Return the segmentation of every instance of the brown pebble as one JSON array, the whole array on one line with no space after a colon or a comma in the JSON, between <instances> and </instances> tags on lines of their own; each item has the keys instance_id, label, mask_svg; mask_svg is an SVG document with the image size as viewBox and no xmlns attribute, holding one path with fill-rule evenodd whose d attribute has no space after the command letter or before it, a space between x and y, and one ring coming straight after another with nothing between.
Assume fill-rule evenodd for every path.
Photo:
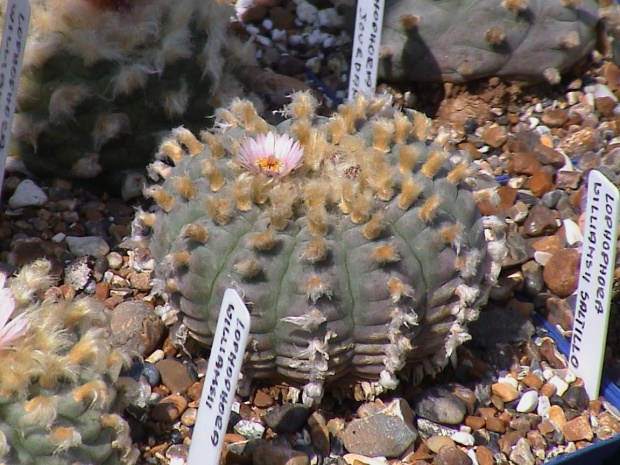
<instances>
[{"instance_id":1,"label":"brown pebble","mask_svg":"<svg viewBox=\"0 0 620 465\"><path fill-rule=\"evenodd\" d=\"M584 440L591 441L593 438L593 431L590 424L588 416L583 415L575 418L565 423L561 430L567 441L575 441Z\"/></svg>"},{"instance_id":2,"label":"brown pebble","mask_svg":"<svg viewBox=\"0 0 620 465\"><path fill-rule=\"evenodd\" d=\"M550 107L544 108L543 114L541 120L543 124L552 128L562 127L568 120L568 111L565 109L555 109Z\"/></svg>"},{"instance_id":3,"label":"brown pebble","mask_svg":"<svg viewBox=\"0 0 620 465\"><path fill-rule=\"evenodd\" d=\"M566 243L564 237L556 234L550 236L536 237L531 238L527 241L532 247L536 251L540 251L544 252L553 253L565 247Z\"/></svg>"},{"instance_id":4,"label":"brown pebble","mask_svg":"<svg viewBox=\"0 0 620 465\"><path fill-rule=\"evenodd\" d=\"M540 171L541 164L538 158L534 152L518 152L513 155L512 160L512 170L515 174L519 174L532 175Z\"/></svg>"},{"instance_id":5,"label":"brown pebble","mask_svg":"<svg viewBox=\"0 0 620 465\"><path fill-rule=\"evenodd\" d=\"M604 117L608 117L613 116L613 111L617 104L616 100L609 96L604 96L602 97L595 98L595 107L598 112Z\"/></svg>"},{"instance_id":6,"label":"brown pebble","mask_svg":"<svg viewBox=\"0 0 620 465\"><path fill-rule=\"evenodd\" d=\"M548 436L552 434L555 430L555 427L551 421L547 420L543 420L538 426L538 431L544 436Z\"/></svg>"},{"instance_id":7,"label":"brown pebble","mask_svg":"<svg viewBox=\"0 0 620 465\"><path fill-rule=\"evenodd\" d=\"M494 417L497 412L495 408L489 407L480 407L478 410L479 415L486 420L486 419Z\"/></svg>"},{"instance_id":8,"label":"brown pebble","mask_svg":"<svg viewBox=\"0 0 620 465\"><path fill-rule=\"evenodd\" d=\"M543 278L545 283L553 293L561 297L567 297L573 293L577 287L579 275L580 255L576 249L565 248L555 252L551 257L544 268L543 273Z\"/></svg>"},{"instance_id":9,"label":"brown pebble","mask_svg":"<svg viewBox=\"0 0 620 465\"><path fill-rule=\"evenodd\" d=\"M193 401L199 401L200 399L204 384L204 378L199 381L195 382L188 388L187 393L188 397Z\"/></svg>"},{"instance_id":10,"label":"brown pebble","mask_svg":"<svg viewBox=\"0 0 620 465\"><path fill-rule=\"evenodd\" d=\"M552 405L549 410L549 418L556 427L561 430L567 422L565 413L561 406L557 405Z\"/></svg>"},{"instance_id":11,"label":"brown pebble","mask_svg":"<svg viewBox=\"0 0 620 465\"><path fill-rule=\"evenodd\" d=\"M436 465L471 465L472 461L467 455L467 454L455 446L447 446L440 449L432 463Z\"/></svg>"},{"instance_id":12,"label":"brown pebble","mask_svg":"<svg viewBox=\"0 0 620 465\"><path fill-rule=\"evenodd\" d=\"M537 156L539 161L544 165L550 165L558 169L562 168L565 164L565 158L561 153L554 149L545 145L541 144L536 146L534 150Z\"/></svg>"},{"instance_id":13,"label":"brown pebble","mask_svg":"<svg viewBox=\"0 0 620 465\"><path fill-rule=\"evenodd\" d=\"M506 432L506 426L504 422L500 419L496 417L491 417L486 420L486 429L490 431L502 434Z\"/></svg>"},{"instance_id":14,"label":"brown pebble","mask_svg":"<svg viewBox=\"0 0 620 465\"><path fill-rule=\"evenodd\" d=\"M524 377L521 381L528 387L535 389L538 391L543 385L544 384L542 379L535 374L534 373L530 373Z\"/></svg>"},{"instance_id":15,"label":"brown pebble","mask_svg":"<svg viewBox=\"0 0 620 465\"><path fill-rule=\"evenodd\" d=\"M484 418L477 416L467 416L465 419L465 423L466 425L474 430L478 430L484 427L486 422Z\"/></svg>"},{"instance_id":16,"label":"brown pebble","mask_svg":"<svg viewBox=\"0 0 620 465\"><path fill-rule=\"evenodd\" d=\"M493 453L487 447L483 446L478 446L476 449L476 458L479 464L480 465L494 465Z\"/></svg>"},{"instance_id":17,"label":"brown pebble","mask_svg":"<svg viewBox=\"0 0 620 465\"><path fill-rule=\"evenodd\" d=\"M550 383L545 383L541 388L539 394L545 396L550 397L556 393L558 388L554 385Z\"/></svg>"},{"instance_id":18,"label":"brown pebble","mask_svg":"<svg viewBox=\"0 0 620 465\"><path fill-rule=\"evenodd\" d=\"M434 453L438 453L443 447L455 447L456 445L454 441L448 436L437 435L431 437L426 440L426 444L430 451Z\"/></svg>"},{"instance_id":19,"label":"brown pebble","mask_svg":"<svg viewBox=\"0 0 620 465\"><path fill-rule=\"evenodd\" d=\"M154 421L169 423L176 421L180 417L187 407L187 401L182 395L173 394L164 398L151 410L150 415Z\"/></svg>"},{"instance_id":20,"label":"brown pebble","mask_svg":"<svg viewBox=\"0 0 620 465\"><path fill-rule=\"evenodd\" d=\"M522 432L516 431L510 431L505 434L499 438L498 443L503 453L507 455L510 454L512 448L523 436Z\"/></svg>"},{"instance_id":21,"label":"brown pebble","mask_svg":"<svg viewBox=\"0 0 620 465\"><path fill-rule=\"evenodd\" d=\"M555 187L553 181L553 177L550 173L543 171L537 171L531 176L530 181L530 189L533 195L540 198L546 193L552 191Z\"/></svg>"},{"instance_id":22,"label":"brown pebble","mask_svg":"<svg viewBox=\"0 0 620 465\"><path fill-rule=\"evenodd\" d=\"M530 211L523 225L524 229L524 234L531 236L540 236L544 234L549 234L555 232L559 227L557 211L552 210L543 205L535 205Z\"/></svg>"},{"instance_id":23,"label":"brown pebble","mask_svg":"<svg viewBox=\"0 0 620 465\"><path fill-rule=\"evenodd\" d=\"M174 359L169 358L160 361L155 364L161 375L162 382L173 394L185 393L194 382L189 375L188 368L180 362Z\"/></svg>"},{"instance_id":24,"label":"brown pebble","mask_svg":"<svg viewBox=\"0 0 620 465\"><path fill-rule=\"evenodd\" d=\"M109 297L109 292L110 288L109 283L105 282L100 282L95 284L95 295L98 300L103 302L104 301Z\"/></svg>"},{"instance_id":25,"label":"brown pebble","mask_svg":"<svg viewBox=\"0 0 620 465\"><path fill-rule=\"evenodd\" d=\"M556 348L554 343L551 338L544 338L541 343L540 348L540 352L543 358L549 363L552 368L559 369L567 368L567 364Z\"/></svg>"},{"instance_id":26,"label":"brown pebble","mask_svg":"<svg viewBox=\"0 0 620 465\"><path fill-rule=\"evenodd\" d=\"M482 137L483 141L488 145L494 148L499 148L505 143L507 139L507 135L506 130L504 127L497 124L493 124L483 130Z\"/></svg>"},{"instance_id":27,"label":"brown pebble","mask_svg":"<svg viewBox=\"0 0 620 465\"><path fill-rule=\"evenodd\" d=\"M293 29L295 22L295 15L284 8L280 7L276 7L269 10L269 16L272 21L275 28L284 30Z\"/></svg>"},{"instance_id":28,"label":"brown pebble","mask_svg":"<svg viewBox=\"0 0 620 465\"><path fill-rule=\"evenodd\" d=\"M597 133L595 129L591 127L584 127L569 135L560 143L559 148L565 151L568 156L570 157L582 155L587 152L595 151L598 147L600 141Z\"/></svg>"},{"instance_id":29,"label":"brown pebble","mask_svg":"<svg viewBox=\"0 0 620 465\"><path fill-rule=\"evenodd\" d=\"M520 397L519 391L515 387L508 383L500 382L502 383L494 383L491 387L492 393L500 397L503 402L510 402Z\"/></svg>"},{"instance_id":30,"label":"brown pebble","mask_svg":"<svg viewBox=\"0 0 620 465\"><path fill-rule=\"evenodd\" d=\"M556 187L559 189L576 189L579 185L582 175L582 173L575 171L565 171L561 170L556 173Z\"/></svg>"},{"instance_id":31,"label":"brown pebble","mask_svg":"<svg viewBox=\"0 0 620 465\"><path fill-rule=\"evenodd\" d=\"M262 390L257 390L253 400L254 405L260 408L266 408L271 407L275 403L274 399Z\"/></svg>"}]
</instances>

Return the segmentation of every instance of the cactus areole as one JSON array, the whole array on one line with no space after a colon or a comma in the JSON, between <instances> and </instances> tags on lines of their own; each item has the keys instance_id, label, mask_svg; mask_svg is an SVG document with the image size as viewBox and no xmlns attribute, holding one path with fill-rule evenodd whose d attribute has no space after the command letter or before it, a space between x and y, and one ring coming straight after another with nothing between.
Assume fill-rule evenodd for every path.
<instances>
[{"instance_id":1,"label":"cactus areole","mask_svg":"<svg viewBox=\"0 0 620 465\"><path fill-rule=\"evenodd\" d=\"M387 98L361 98L342 106L330 119L315 115L316 100L308 93L298 93L285 111L289 118L276 127L266 124L250 102L238 100L217 112L216 127L197 136L180 127L159 147L158 160L149 166L151 177L159 181L145 190L156 202L155 212L140 212L133 233L150 235L150 247L159 264L159 284L182 323L180 332L207 346L211 345L222 295L229 286L238 289L251 311L251 331L243 372L250 377L283 379L302 388L305 403L320 400L325 385L358 387L368 397L397 386L399 373L417 384L424 374L435 374L444 367L453 350L467 338L466 324L475 318L497 276L504 251L502 221L481 216L475 202L495 196L494 188L478 189L476 171L463 153L446 153L441 146L427 141L431 122L421 113L394 110Z\"/></svg>"}]
</instances>

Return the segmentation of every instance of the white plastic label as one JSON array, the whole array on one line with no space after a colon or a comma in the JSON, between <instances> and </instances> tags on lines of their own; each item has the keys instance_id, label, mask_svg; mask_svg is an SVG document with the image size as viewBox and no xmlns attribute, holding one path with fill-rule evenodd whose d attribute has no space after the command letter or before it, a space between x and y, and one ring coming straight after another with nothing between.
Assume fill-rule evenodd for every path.
<instances>
[{"instance_id":1,"label":"white plastic label","mask_svg":"<svg viewBox=\"0 0 620 465\"><path fill-rule=\"evenodd\" d=\"M9 0L5 14L5 19L2 38L2 44L0 50L0 195L2 189L8 149L11 137L12 122L15 112L19 79L21 75L21 68L30 17L30 5L28 0Z\"/></svg>"},{"instance_id":2,"label":"white plastic label","mask_svg":"<svg viewBox=\"0 0 620 465\"><path fill-rule=\"evenodd\" d=\"M374 96L376 87L379 59L379 55L384 9L384 0L365 0L357 2L357 9L355 23L355 29L349 80L348 99L353 100L360 93Z\"/></svg>"},{"instance_id":3,"label":"white plastic label","mask_svg":"<svg viewBox=\"0 0 620 465\"><path fill-rule=\"evenodd\" d=\"M243 301L237 292L232 289L226 289L220 311L208 364L206 375L188 457L188 465L219 465L221 450L229 419L233 400L242 364L250 328L250 315Z\"/></svg>"},{"instance_id":4,"label":"white plastic label","mask_svg":"<svg viewBox=\"0 0 620 465\"><path fill-rule=\"evenodd\" d=\"M610 310L610 304L615 264L619 208L619 191L600 171L591 170L588 181L586 218L582 253L569 361L569 366L575 374L584 380L585 387L590 399L598 399Z\"/></svg>"}]
</instances>

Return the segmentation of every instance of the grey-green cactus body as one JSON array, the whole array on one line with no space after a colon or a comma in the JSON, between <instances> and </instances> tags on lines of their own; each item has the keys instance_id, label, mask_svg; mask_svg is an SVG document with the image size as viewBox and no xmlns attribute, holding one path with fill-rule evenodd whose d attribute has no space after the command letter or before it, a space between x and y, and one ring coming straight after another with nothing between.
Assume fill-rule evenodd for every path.
<instances>
[{"instance_id":1,"label":"grey-green cactus body","mask_svg":"<svg viewBox=\"0 0 620 465\"><path fill-rule=\"evenodd\" d=\"M12 154L21 156L29 169L39 175L87 178L131 168L143 169L150 160L159 140L172 126L183 124L196 130L205 126L205 115L212 114L214 101L239 85L229 72L241 58L235 51L241 48L237 40L227 36L227 21L230 16L229 6L214 2L183 0L173 3L163 0L136 0L127 2L127 9L108 9L88 0L68 0L60 3L38 0L33 7L32 32L29 36L20 84Z\"/></svg>"},{"instance_id":2,"label":"grey-green cactus body","mask_svg":"<svg viewBox=\"0 0 620 465\"><path fill-rule=\"evenodd\" d=\"M556 84L561 74L594 49L596 39L597 5L594 0L575 1L555 0L388 0L385 7L384 28L382 34L383 59L380 68L380 76L389 80L401 80L462 82L489 76L500 76L531 81L547 80Z\"/></svg>"},{"instance_id":3,"label":"grey-green cactus body","mask_svg":"<svg viewBox=\"0 0 620 465\"><path fill-rule=\"evenodd\" d=\"M323 384L350 384L368 380L377 390L396 387L396 374L408 367L416 380L443 367L454 348L467 338L465 326L476 314L497 274L503 249L500 232L490 254L484 234L485 220L476 209L476 194L466 183L471 167L462 154L456 154L453 161L435 144L414 137L414 123L425 125L420 115L407 117L382 102L359 102L344 108L333 118L295 116L295 101L291 106L292 119L274 128L255 122L202 135L206 142L202 151L175 159L175 166L165 173L165 182L148 190L160 206L155 216L143 215L146 223L152 225L151 250L160 264L161 280L191 337L206 345L211 345L223 291L230 286L239 290L251 311L252 324L244 371L252 377L281 377L305 387L306 398L319 398ZM306 155L304 167L278 179L243 171L232 154L247 137L255 137L257 132L291 133L299 139ZM351 134L341 134L337 127L350 124ZM381 134L383 125L392 133L385 138ZM347 108L360 113L347 118ZM233 106L229 116L242 112ZM303 93L297 100L311 100ZM162 163L155 170L162 174Z\"/></svg>"}]
</instances>

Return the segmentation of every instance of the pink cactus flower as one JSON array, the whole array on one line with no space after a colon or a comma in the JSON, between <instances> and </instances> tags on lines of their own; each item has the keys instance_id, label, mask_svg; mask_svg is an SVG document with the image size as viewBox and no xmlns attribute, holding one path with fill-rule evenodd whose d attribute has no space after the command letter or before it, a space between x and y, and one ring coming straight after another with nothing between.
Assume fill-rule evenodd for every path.
<instances>
[{"instance_id":1,"label":"pink cactus flower","mask_svg":"<svg viewBox=\"0 0 620 465\"><path fill-rule=\"evenodd\" d=\"M303 160L304 152L298 141L294 140L286 134L280 135L269 131L267 134L259 134L256 139L249 137L245 139L241 146L237 159L243 167L252 172L261 173L274 177L279 178L286 175L303 164Z\"/></svg>"},{"instance_id":2,"label":"pink cactus flower","mask_svg":"<svg viewBox=\"0 0 620 465\"><path fill-rule=\"evenodd\" d=\"M4 288L6 277L7 276L0 272L0 349L4 349L12 345L13 342L25 334L29 327L31 321L23 314L18 315L10 321L9 320L15 308L15 302L10 288Z\"/></svg>"}]
</instances>

